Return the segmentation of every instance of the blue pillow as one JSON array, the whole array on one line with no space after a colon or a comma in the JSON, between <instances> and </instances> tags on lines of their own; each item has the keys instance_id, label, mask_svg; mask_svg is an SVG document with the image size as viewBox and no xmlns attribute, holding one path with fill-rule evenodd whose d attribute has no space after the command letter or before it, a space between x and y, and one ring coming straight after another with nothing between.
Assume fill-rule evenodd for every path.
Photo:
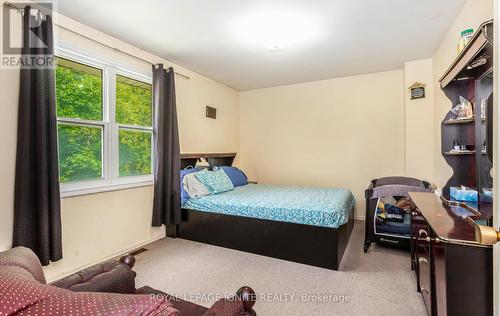
<instances>
[{"instance_id":1,"label":"blue pillow","mask_svg":"<svg viewBox=\"0 0 500 316\"><path fill-rule=\"evenodd\" d=\"M240 186L242 186L248 184L248 180L247 177L243 171L238 168L234 167L226 166L221 166L220 168L224 170L224 171L230 179L233 184L235 187Z\"/></svg>"},{"instance_id":2,"label":"blue pillow","mask_svg":"<svg viewBox=\"0 0 500 316\"><path fill-rule=\"evenodd\" d=\"M190 198L188 194L184 189L182 184L183 182L184 176L191 173L197 172L201 170L200 168L188 168L190 169L186 169L180 170L180 189L181 195L180 193L181 199L181 205L184 205L187 201Z\"/></svg>"},{"instance_id":3,"label":"blue pillow","mask_svg":"<svg viewBox=\"0 0 500 316\"><path fill-rule=\"evenodd\" d=\"M199 172L194 175L200 182L206 186L210 194L216 194L226 192L234 189L234 186L229 178L225 172L221 169L217 169L213 171L204 170Z\"/></svg>"}]
</instances>

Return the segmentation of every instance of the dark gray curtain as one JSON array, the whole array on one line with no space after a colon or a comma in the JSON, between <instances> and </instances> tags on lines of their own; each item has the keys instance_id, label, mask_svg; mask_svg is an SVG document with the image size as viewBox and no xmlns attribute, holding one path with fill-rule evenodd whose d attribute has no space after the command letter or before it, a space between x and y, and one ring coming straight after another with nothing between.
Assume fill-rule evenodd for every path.
<instances>
[{"instance_id":1,"label":"dark gray curtain","mask_svg":"<svg viewBox=\"0 0 500 316\"><path fill-rule=\"evenodd\" d=\"M175 75L173 68L164 69L162 64L157 65L153 65L153 96L154 118L154 190L153 213L152 226L160 226L163 224L167 226L167 233L171 236L175 236L175 231L169 233L170 226L175 230L175 225L180 223L181 219L180 198L180 154L178 128L176 108L175 81L174 79Z\"/></svg>"},{"instance_id":2,"label":"dark gray curtain","mask_svg":"<svg viewBox=\"0 0 500 316\"><path fill-rule=\"evenodd\" d=\"M54 69L47 65L35 67L22 67L20 77L20 88L18 120L17 153L15 179L13 246L24 246L32 249L38 256L43 265L47 265L51 261L62 259L61 225L59 179L58 170L57 133ZM30 14L30 7L26 7L23 16L23 40L22 57L29 57L35 54L48 56L53 59L53 33L51 16L34 16ZM47 46L45 47L35 44L39 39Z\"/></svg>"}]
</instances>

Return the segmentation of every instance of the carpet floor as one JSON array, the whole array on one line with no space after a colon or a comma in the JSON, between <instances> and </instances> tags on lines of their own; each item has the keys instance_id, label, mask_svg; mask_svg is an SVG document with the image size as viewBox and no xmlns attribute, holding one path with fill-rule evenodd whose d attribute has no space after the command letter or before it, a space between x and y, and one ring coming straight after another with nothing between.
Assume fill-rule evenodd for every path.
<instances>
[{"instance_id":1,"label":"carpet floor","mask_svg":"<svg viewBox=\"0 0 500 316\"><path fill-rule=\"evenodd\" d=\"M374 243L367 254L363 253L364 222L356 221L354 228L339 271L334 271L199 243L181 239L165 238L145 246L149 251L139 254L134 269L138 273L137 286L148 285L181 298L189 300L208 307L217 299L236 292L240 286L248 285L256 291L258 300L254 308L258 315L424 315L426 311L420 295L416 290L416 274L410 269L409 252L378 246Z\"/></svg>"}]
</instances>

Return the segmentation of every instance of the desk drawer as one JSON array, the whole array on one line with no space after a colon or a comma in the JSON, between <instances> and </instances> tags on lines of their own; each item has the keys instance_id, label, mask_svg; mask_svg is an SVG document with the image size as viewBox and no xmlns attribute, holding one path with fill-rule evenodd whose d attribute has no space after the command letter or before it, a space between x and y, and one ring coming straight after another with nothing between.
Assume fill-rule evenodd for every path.
<instances>
[{"instance_id":1,"label":"desk drawer","mask_svg":"<svg viewBox=\"0 0 500 316\"><path fill-rule=\"evenodd\" d=\"M424 300L425 306L429 315L432 315L432 287L431 270L432 272L430 254L425 248L421 247L419 249L417 260L418 260L419 270L418 268L420 283L420 292Z\"/></svg>"},{"instance_id":2,"label":"desk drawer","mask_svg":"<svg viewBox=\"0 0 500 316\"><path fill-rule=\"evenodd\" d=\"M430 229L425 219L421 214L417 208L413 208L411 212L411 253L412 265L415 269L416 273L418 274L417 249L417 248L421 247L428 248L428 243L427 239L430 235ZM429 252L429 249L426 250Z\"/></svg>"},{"instance_id":3,"label":"desk drawer","mask_svg":"<svg viewBox=\"0 0 500 316\"><path fill-rule=\"evenodd\" d=\"M433 306L432 301L432 283L431 238L431 230L425 219L420 213L416 207L412 211L412 248L413 252L412 254L416 270L418 282L418 289L421 293L425 305L429 315L432 315Z\"/></svg>"}]
</instances>

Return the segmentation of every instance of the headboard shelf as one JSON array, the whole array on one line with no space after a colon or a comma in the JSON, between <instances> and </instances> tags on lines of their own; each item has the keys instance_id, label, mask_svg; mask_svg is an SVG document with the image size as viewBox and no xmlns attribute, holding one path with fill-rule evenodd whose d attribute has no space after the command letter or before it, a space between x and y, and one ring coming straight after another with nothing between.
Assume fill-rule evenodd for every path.
<instances>
[{"instance_id":1,"label":"headboard shelf","mask_svg":"<svg viewBox=\"0 0 500 316\"><path fill-rule=\"evenodd\" d=\"M180 155L181 163L181 169L184 169L190 166L194 167L198 161L201 161L201 159L205 159L208 163L210 168L217 166L231 166L237 153L184 153Z\"/></svg>"},{"instance_id":2,"label":"headboard shelf","mask_svg":"<svg viewBox=\"0 0 500 316\"><path fill-rule=\"evenodd\" d=\"M236 155L236 153L184 153L180 155L181 159L188 158L200 158L219 157L235 157Z\"/></svg>"}]
</instances>

